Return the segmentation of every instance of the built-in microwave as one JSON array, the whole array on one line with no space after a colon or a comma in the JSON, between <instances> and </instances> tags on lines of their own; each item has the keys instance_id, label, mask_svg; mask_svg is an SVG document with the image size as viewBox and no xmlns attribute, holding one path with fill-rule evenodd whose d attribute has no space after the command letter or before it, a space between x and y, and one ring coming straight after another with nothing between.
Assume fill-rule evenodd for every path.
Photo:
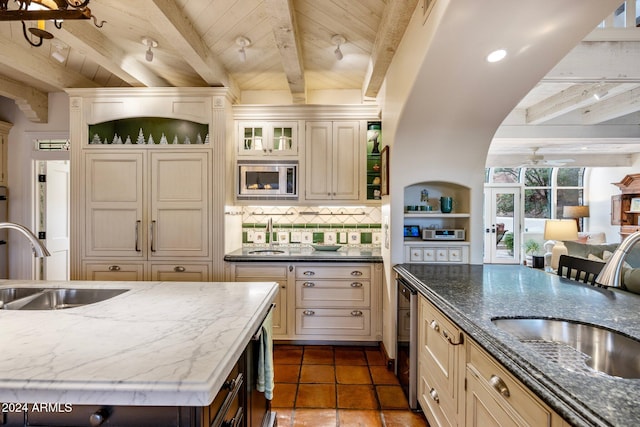
<instances>
[{"instance_id":1,"label":"built-in microwave","mask_svg":"<svg viewBox=\"0 0 640 427\"><path fill-rule=\"evenodd\" d=\"M294 199L298 197L298 161L248 161L238 162L238 186L237 199Z\"/></svg>"}]
</instances>

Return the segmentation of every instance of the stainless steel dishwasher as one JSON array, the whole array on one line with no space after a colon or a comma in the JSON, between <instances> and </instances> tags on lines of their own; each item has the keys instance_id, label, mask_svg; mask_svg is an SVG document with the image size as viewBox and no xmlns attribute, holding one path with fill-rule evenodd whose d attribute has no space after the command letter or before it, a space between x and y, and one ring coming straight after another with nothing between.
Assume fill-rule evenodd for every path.
<instances>
[{"instance_id":1,"label":"stainless steel dishwasher","mask_svg":"<svg viewBox=\"0 0 640 427\"><path fill-rule=\"evenodd\" d=\"M397 335L396 358L396 375L407 398L409 406L412 410L419 410L417 395L417 359L418 355L417 350L418 343L417 326L418 328L417 315L418 301L417 290L405 280L397 278Z\"/></svg>"}]
</instances>

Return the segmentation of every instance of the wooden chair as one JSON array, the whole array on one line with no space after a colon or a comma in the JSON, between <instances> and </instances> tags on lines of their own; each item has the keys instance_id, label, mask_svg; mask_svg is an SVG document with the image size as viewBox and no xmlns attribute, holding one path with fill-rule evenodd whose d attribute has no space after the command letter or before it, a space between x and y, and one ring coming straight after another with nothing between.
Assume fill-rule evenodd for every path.
<instances>
[{"instance_id":1,"label":"wooden chair","mask_svg":"<svg viewBox=\"0 0 640 427\"><path fill-rule=\"evenodd\" d=\"M561 255L559 259L559 264L557 272L559 276L578 281L587 284L598 286L595 280L605 264L605 263L597 261L565 255Z\"/></svg>"}]
</instances>

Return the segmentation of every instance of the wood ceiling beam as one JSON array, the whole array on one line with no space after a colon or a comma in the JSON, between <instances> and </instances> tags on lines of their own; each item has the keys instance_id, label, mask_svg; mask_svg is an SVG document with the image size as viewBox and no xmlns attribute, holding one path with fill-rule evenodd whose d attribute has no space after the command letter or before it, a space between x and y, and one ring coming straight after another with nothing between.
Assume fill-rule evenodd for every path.
<instances>
[{"instance_id":1,"label":"wood ceiling beam","mask_svg":"<svg viewBox=\"0 0 640 427\"><path fill-rule=\"evenodd\" d=\"M72 48L84 53L91 60L107 70L125 82L132 86L163 87L170 86L167 82L138 61L133 58L104 35L103 31L85 22L70 22L64 22L62 30L56 33L56 37Z\"/></svg>"},{"instance_id":2,"label":"wood ceiling beam","mask_svg":"<svg viewBox=\"0 0 640 427\"><path fill-rule=\"evenodd\" d=\"M211 86L222 86L230 88L232 92L237 94L238 90L237 85L228 73L221 61L215 57L203 41L191 22L173 0L149 0L147 10L149 20L164 37L171 42L173 46L199 75Z\"/></svg>"},{"instance_id":3,"label":"wood ceiling beam","mask_svg":"<svg viewBox=\"0 0 640 427\"><path fill-rule=\"evenodd\" d=\"M583 108L598 102L593 96L606 92L612 92L621 85L617 83L607 83L603 84L580 84L574 85L545 99L526 109L526 124L539 124L560 116L576 109Z\"/></svg>"},{"instance_id":4,"label":"wood ceiling beam","mask_svg":"<svg viewBox=\"0 0 640 427\"><path fill-rule=\"evenodd\" d=\"M588 125L597 124L623 116L640 111L640 87L631 90L618 95L609 97L589 107L583 111L582 116L583 123Z\"/></svg>"},{"instance_id":5,"label":"wood ceiling beam","mask_svg":"<svg viewBox=\"0 0 640 427\"><path fill-rule=\"evenodd\" d=\"M283 67L293 100L294 104L306 103L306 88L302 55L301 43L294 13L292 0L265 0L264 4L267 12L270 16L271 24L276 43L281 57Z\"/></svg>"},{"instance_id":6,"label":"wood ceiling beam","mask_svg":"<svg viewBox=\"0 0 640 427\"><path fill-rule=\"evenodd\" d=\"M386 75L389 66L393 58L417 4L417 0L407 0L399 1L396 0L392 1L388 1L383 12L382 19L376 37L371 55L371 62L364 81L363 90L365 96L370 97L375 97L378 93Z\"/></svg>"},{"instance_id":7,"label":"wood ceiling beam","mask_svg":"<svg viewBox=\"0 0 640 427\"><path fill-rule=\"evenodd\" d=\"M44 123L48 122L48 95L31 87L6 77L0 76L0 95L14 100L16 104L29 120L33 122Z\"/></svg>"}]
</instances>

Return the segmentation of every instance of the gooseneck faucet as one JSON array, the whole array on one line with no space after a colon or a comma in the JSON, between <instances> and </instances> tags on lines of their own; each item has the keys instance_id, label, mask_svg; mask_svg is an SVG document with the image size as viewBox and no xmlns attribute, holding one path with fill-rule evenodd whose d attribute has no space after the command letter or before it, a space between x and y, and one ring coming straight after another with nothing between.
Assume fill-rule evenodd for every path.
<instances>
[{"instance_id":1,"label":"gooseneck faucet","mask_svg":"<svg viewBox=\"0 0 640 427\"><path fill-rule=\"evenodd\" d=\"M622 287L622 282L621 278L622 272L622 266L626 256L630 250L640 239L640 231L636 231L625 238L611 256L595 280L599 284L608 287Z\"/></svg>"},{"instance_id":2,"label":"gooseneck faucet","mask_svg":"<svg viewBox=\"0 0 640 427\"><path fill-rule=\"evenodd\" d=\"M266 231L267 237L269 240L269 247L272 247L273 245L273 222L271 217L269 217L267 222Z\"/></svg>"},{"instance_id":3,"label":"gooseneck faucet","mask_svg":"<svg viewBox=\"0 0 640 427\"><path fill-rule=\"evenodd\" d=\"M16 230L23 234L30 242L35 256L40 257L50 256L49 252L46 248L39 240L30 230L23 226L19 224L10 222L0 222L0 229L11 229Z\"/></svg>"}]
</instances>

